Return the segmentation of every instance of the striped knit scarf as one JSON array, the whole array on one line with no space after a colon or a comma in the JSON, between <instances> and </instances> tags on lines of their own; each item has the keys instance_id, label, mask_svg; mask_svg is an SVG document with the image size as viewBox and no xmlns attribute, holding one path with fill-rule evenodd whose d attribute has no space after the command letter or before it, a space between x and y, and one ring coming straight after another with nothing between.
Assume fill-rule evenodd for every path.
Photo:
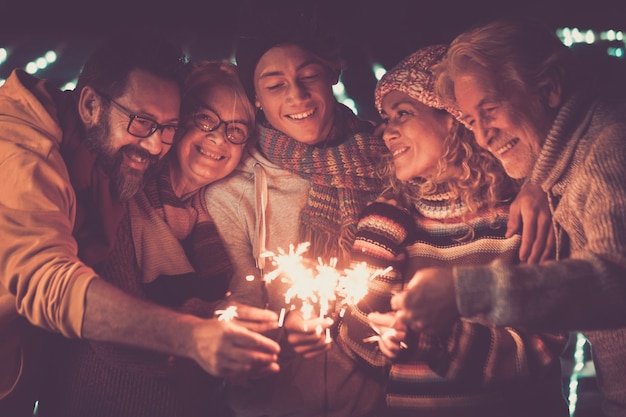
<instances>
[{"instance_id":1,"label":"striped knit scarf","mask_svg":"<svg viewBox=\"0 0 626 417\"><path fill-rule=\"evenodd\" d=\"M375 171L377 160L380 154L387 151L382 140L373 135L373 127L370 123L360 120L345 106L338 104L335 116L335 123L330 137L334 144L326 147L311 146L299 142L272 127L267 123L260 124L258 133L260 150L270 161L284 169L310 181L311 185L306 205L300 214L300 234L301 242L310 242L310 257L337 258L339 265L345 265L349 260L349 255L355 235L358 216L367 203L375 199L381 190L382 184Z\"/></svg>"}]
</instances>

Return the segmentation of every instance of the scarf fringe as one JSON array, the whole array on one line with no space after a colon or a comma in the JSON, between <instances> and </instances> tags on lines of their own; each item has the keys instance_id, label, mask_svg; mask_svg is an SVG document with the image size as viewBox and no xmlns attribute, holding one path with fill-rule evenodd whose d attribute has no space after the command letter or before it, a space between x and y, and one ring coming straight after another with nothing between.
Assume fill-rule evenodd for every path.
<instances>
[{"instance_id":1,"label":"scarf fringe","mask_svg":"<svg viewBox=\"0 0 626 417\"><path fill-rule=\"evenodd\" d=\"M356 226L352 225L343 228L337 233L312 227L308 224L301 224L299 234L302 242L310 242L309 258L317 260L319 257L324 263L328 264L331 258L337 258L337 268L346 268L349 266L352 248L356 234Z\"/></svg>"}]
</instances>

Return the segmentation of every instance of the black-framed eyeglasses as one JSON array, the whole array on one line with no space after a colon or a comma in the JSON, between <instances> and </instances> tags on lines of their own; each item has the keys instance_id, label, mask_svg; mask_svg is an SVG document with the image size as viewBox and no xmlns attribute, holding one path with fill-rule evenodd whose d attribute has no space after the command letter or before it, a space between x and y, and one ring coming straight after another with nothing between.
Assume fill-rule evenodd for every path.
<instances>
[{"instance_id":1,"label":"black-framed eyeglasses","mask_svg":"<svg viewBox=\"0 0 626 417\"><path fill-rule=\"evenodd\" d=\"M212 132L219 128L223 124L226 130L226 137L229 142L238 145L243 144L248 140L250 128L245 122L235 120L227 122L222 120L215 111L203 106L193 114L194 122L197 128L204 132Z\"/></svg>"},{"instance_id":2,"label":"black-framed eyeglasses","mask_svg":"<svg viewBox=\"0 0 626 417\"><path fill-rule=\"evenodd\" d=\"M129 117L129 122L127 128L127 132L136 137L144 139L149 137L157 131L161 131L161 143L172 146L178 126L169 124L161 124L149 118L135 114L127 108L108 96L99 92L97 93L110 102L116 108Z\"/></svg>"}]
</instances>

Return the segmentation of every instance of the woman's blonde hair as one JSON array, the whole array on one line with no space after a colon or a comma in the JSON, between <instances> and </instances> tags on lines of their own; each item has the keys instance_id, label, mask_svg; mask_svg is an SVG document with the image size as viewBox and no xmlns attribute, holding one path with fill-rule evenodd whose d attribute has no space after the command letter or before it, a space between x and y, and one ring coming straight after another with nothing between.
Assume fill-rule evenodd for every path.
<instances>
[{"instance_id":1,"label":"woman's blonde hair","mask_svg":"<svg viewBox=\"0 0 626 417\"><path fill-rule=\"evenodd\" d=\"M490 209L500 204L510 201L518 190L518 183L509 177L499 161L486 150L480 147L475 140L472 133L455 118L450 130L444 141L445 152L438 161L435 173L427 178L418 178L408 181L400 181L395 174L395 166L391 155L385 155L380 165L379 173L385 184L383 195L401 202L406 208L411 207L417 202L430 196L434 196L442 192L442 184L446 184L443 191L450 193L450 199L459 199L467 208L466 214L475 214L481 209L486 208ZM459 170L459 175L452 177L446 175L443 181L442 176L452 167Z\"/></svg>"},{"instance_id":2,"label":"woman's blonde hair","mask_svg":"<svg viewBox=\"0 0 626 417\"><path fill-rule=\"evenodd\" d=\"M251 129L254 128L255 120L255 113L254 108L245 91L239 76L237 68L235 65L227 61L201 61L197 62L191 62L187 64L186 72L183 83L181 107L181 117L185 118L194 112L202 102L200 98L204 91L218 85L230 88L241 101L244 106L244 110L249 121ZM179 129L180 132L185 129Z\"/></svg>"}]
</instances>

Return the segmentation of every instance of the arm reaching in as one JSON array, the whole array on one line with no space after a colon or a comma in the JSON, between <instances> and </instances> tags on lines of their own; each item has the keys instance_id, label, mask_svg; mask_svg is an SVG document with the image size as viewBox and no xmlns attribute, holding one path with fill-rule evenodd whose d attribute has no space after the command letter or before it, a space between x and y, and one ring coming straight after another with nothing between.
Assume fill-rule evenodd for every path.
<instances>
[{"instance_id":1,"label":"arm reaching in","mask_svg":"<svg viewBox=\"0 0 626 417\"><path fill-rule=\"evenodd\" d=\"M552 216L550 211L546 193L537 185L526 183L522 187L516 198L511 204L506 236L510 237L516 232L521 233L522 241L520 248L520 261L534 264L553 258L555 254L556 243L554 229L552 223Z\"/></svg>"},{"instance_id":2,"label":"arm reaching in","mask_svg":"<svg viewBox=\"0 0 626 417\"><path fill-rule=\"evenodd\" d=\"M432 334L447 333L459 316L457 307L452 269L446 268L427 268L417 271L407 286L405 290L393 296L391 300L391 308L396 311L396 320L417 332L423 332Z\"/></svg>"},{"instance_id":3,"label":"arm reaching in","mask_svg":"<svg viewBox=\"0 0 626 417\"><path fill-rule=\"evenodd\" d=\"M433 344L439 347L431 352L425 352L431 369L447 379L473 384L496 384L521 378L527 378L551 366L559 360L559 356L567 341L567 334L534 333L509 327L495 326L460 320L457 308L452 269L446 268L426 268L416 273L405 291L398 294L391 299L392 308L397 309L395 320L405 324L417 332L423 332L419 337L438 338L440 342ZM429 344L420 339L420 345L433 345L432 340ZM484 353L477 356L476 351Z\"/></svg>"},{"instance_id":4,"label":"arm reaching in","mask_svg":"<svg viewBox=\"0 0 626 417\"><path fill-rule=\"evenodd\" d=\"M277 359L280 348L276 342L235 323L216 319L203 319L190 315L185 315L149 302L137 299L124 293L101 279L94 279L87 289L85 312L82 331L84 338L121 344L149 349L193 359L208 373L220 377L241 374L262 374L279 371Z\"/></svg>"}]
</instances>

